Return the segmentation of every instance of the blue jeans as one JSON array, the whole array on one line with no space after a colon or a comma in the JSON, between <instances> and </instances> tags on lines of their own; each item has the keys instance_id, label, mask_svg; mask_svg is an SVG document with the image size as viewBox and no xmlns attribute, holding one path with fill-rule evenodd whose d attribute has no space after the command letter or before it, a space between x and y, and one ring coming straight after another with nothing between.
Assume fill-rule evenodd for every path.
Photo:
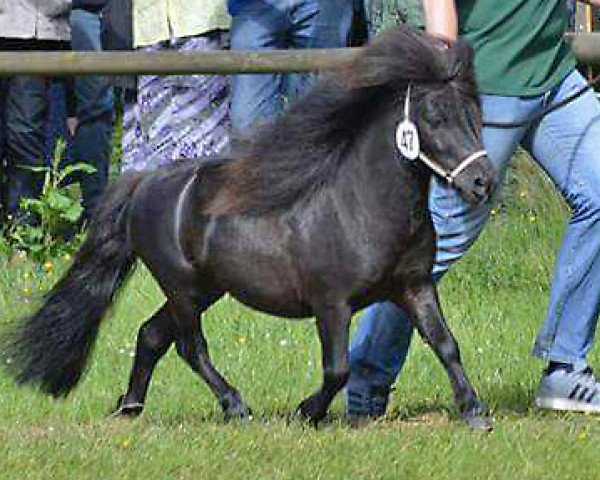
<instances>
[{"instance_id":1,"label":"blue jeans","mask_svg":"<svg viewBox=\"0 0 600 480\"><path fill-rule=\"evenodd\" d=\"M342 47L347 45L352 19L353 0L250 0L245 3L241 10L233 15L231 27L231 48L239 50L265 50L295 48L319 48ZM270 119L282 110L286 102L296 97L307 89L311 83L313 76L309 74L282 75L278 74L249 74L232 76L232 89L231 112L233 129L243 129L259 120Z\"/></svg>"},{"instance_id":2,"label":"blue jeans","mask_svg":"<svg viewBox=\"0 0 600 480\"><path fill-rule=\"evenodd\" d=\"M72 179L80 182L83 198L84 218L89 218L106 186L108 181L109 164L113 129L113 93L107 77L98 76L83 76L75 78L76 111L78 124L73 143L73 149L72 153L73 161L88 163L96 168L96 172L92 174L81 174ZM71 43L73 50L82 51L94 51L101 50L101 20L98 14L79 9L73 9L70 16L71 32Z\"/></svg>"},{"instance_id":3,"label":"blue jeans","mask_svg":"<svg viewBox=\"0 0 600 480\"><path fill-rule=\"evenodd\" d=\"M489 157L494 164L502 181L512 154L518 144L522 145L548 174L571 207L572 213L556 262L546 320L536 338L533 354L543 359L574 364L579 369L586 365L585 357L592 345L600 305L600 104L591 90L576 100L550 114L529 128L501 129L483 128L483 141ZM366 386L389 387L395 380L405 360L413 331L412 323L402 309L391 302L373 304L364 313L350 350L350 384L357 387ZM430 196L430 206L438 239L434 276L438 281L452 264L461 257L477 238L490 214L493 201L474 207L463 201L456 191L434 180ZM481 96L484 120L504 122L519 121L538 111L550 102L559 102L586 82L577 71L573 71L557 86L543 95L528 97Z\"/></svg>"}]
</instances>

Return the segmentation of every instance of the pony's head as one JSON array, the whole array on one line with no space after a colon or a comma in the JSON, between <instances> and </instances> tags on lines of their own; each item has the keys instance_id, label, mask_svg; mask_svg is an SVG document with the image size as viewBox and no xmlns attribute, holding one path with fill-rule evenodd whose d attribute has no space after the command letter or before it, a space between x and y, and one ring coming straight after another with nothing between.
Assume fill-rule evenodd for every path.
<instances>
[{"instance_id":1,"label":"pony's head","mask_svg":"<svg viewBox=\"0 0 600 480\"><path fill-rule=\"evenodd\" d=\"M465 42L458 41L449 46L441 47L436 39L407 28L397 28L383 34L353 62L345 81L355 90L369 88L389 90L394 95L395 121L397 126L407 119L416 126L420 147L412 161L425 163L436 175L440 176L457 189L468 202L477 203L486 200L494 188L496 179L493 166L486 154L482 142L482 120L472 67L472 50ZM399 148L398 156L406 157L406 152Z\"/></svg>"},{"instance_id":2,"label":"pony's head","mask_svg":"<svg viewBox=\"0 0 600 480\"><path fill-rule=\"evenodd\" d=\"M474 204L486 200L495 187L496 177L493 165L489 159L482 143L482 116L472 70L472 51L466 43L457 42L441 53L447 60L445 71L448 79L442 79L439 89L428 89L423 93L415 113L420 135L423 139L423 161L432 161L441 167L442 171L434 171L459 191L463 198Z\"/></svg>"}]
</instances>

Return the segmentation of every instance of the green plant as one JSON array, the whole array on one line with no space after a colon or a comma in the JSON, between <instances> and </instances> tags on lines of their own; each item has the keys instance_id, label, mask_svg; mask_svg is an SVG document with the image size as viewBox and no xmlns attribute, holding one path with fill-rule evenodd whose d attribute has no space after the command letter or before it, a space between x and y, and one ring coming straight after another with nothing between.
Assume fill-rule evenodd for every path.
<instances>
[{"instance_id":1,"label":"green plant","mask_svg":"<svg viewBox=\"0 0 600 480\"><path fill-rule=\"evenodd\" d=\"M27 168L33 172L44 175L44 182L40 198L23 198L20 202L21 209L24 214L10 223L5 234L12 247L26 252L34 261L43 261L49 258L66 253L71 253L79 243L77 237L81 235L80 230L80 220L83 209L81 202L81 194L77 184L66 181L74 174L81 172L87 174L95 173L95 168L89 164L81 163L70 164L63 167L61 164L65 147L65 141L60 139L57 143L51 165ZM65 241L65 237L72 237L69 242Z\"/></svg>"}]
</instances>

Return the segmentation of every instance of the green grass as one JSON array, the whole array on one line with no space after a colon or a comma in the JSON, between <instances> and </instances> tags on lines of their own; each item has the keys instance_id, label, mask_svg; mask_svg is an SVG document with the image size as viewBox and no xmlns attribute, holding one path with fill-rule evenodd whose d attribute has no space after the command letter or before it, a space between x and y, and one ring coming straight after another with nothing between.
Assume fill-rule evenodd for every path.
<instances>
[{"instance_id":1,"label":"green grass","mask_svg":"<svg viewBox=\"0 0 600 480\"><path fill-rule=\"evenodd\" d=\"M518 176L512 171L505 197L479 242L442 283L441 294L446 317L461 345L465 367L477 389L493 409L496 427L490 435L470 431L457 419L447 378L431 352L417 337L385 418L365 428L353 429L344 424L342 400L336 398L327 421L317 430L287 419L299 401L319 384L319 351L313 321L287 322L248 310L227 297L207 313L204 325L215 363L240 390L253 409L255 418L247 425L224 425L221 412L207 388L170 352L156 370L144 414L135 421L106 419L126 384L138 326L163 301L148 272L141 267L125 289L110 319L105 322L86 377L68 400L52 401L28 389L18 389L0 373L0 479L94 478L145 479L260 479L489 478L600 478L597 469L600 422L594 416L542 413L532 408L532 400L543 364L529 355L536 331L544 317L553 261L567 215L566 210L544 177L520 160ZM50 286L67 262L57 258L52 274L15 256L0 272L0 307L7 324L35 306L35 298ZM589 360L599 366L595 350Z\"/></svg>"}]
</instances>

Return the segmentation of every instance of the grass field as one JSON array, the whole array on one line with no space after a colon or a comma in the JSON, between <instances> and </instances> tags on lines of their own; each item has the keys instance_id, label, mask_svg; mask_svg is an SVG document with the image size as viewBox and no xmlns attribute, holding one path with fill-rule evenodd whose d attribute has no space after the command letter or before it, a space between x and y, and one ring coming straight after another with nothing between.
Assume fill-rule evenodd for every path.
<instances>
[{"instance_id":1,"label":"grass field","mask_svg":"<svg viewBox=\"0 0 600 480\"><path fill-rule=\"evenodd\" d=\"M543 320L554 256L566 218L566 210L543 177L521 160L518 175L512 173L503 203L494 212L493 218L480 241L444 281L441 290L446 317L461 345L465 366L478 391L493 409L496 428L490 435L470 431L457 419L447 378L431 352L416 337L402 378L398 381L388 416L359 430L344 424L342 399L335 400L327 421L316 430L288 419L299 401L316 387L320 381L319 352L313 321L287 322L252 312L227 297L206 314L206 331L215 363L241 391L255 413L249 425L224 425L220 410L208 390L171 351L157 369L143 416L133 422L106 418L126 384L136 332L142 320L161 303L161 295L147 272L141 267L125 289L110 319L105 322L86 378L68 399L56 402L27 389L17 389L0 373L0 479L163 479L337 479L420 478L443 479L502 478L543 479L600 478L597 463L600 452L600 419L592 416L543 413L531 406L543 364L529 355L536 330ZM17 257L5 262L0 273L0 305L3 323L8 323L31 309L65 266L65 258L39 268ZM600 365L597 351L592 352L591 364Z\"/></svg>"}]
</instances>

